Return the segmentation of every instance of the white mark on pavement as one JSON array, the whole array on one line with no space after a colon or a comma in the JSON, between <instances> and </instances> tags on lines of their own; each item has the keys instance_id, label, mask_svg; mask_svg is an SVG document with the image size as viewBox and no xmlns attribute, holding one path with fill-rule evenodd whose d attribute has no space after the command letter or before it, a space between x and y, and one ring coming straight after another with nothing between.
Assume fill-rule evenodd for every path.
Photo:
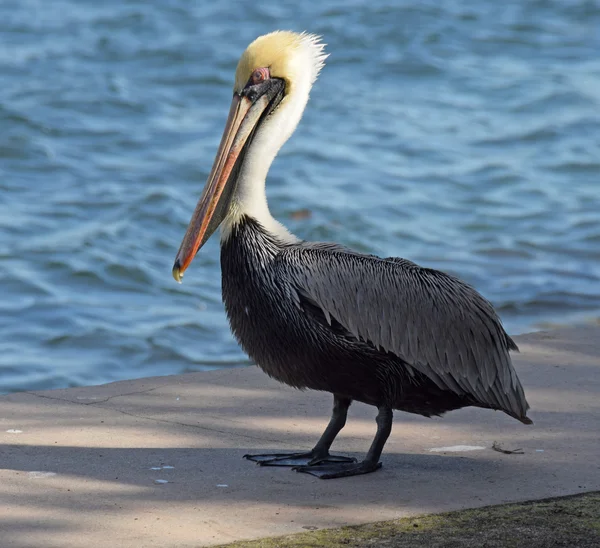
<instances>
[{"instance_id":1,"label":"white mark on pavement","mask_svg":"<svg viewBox=\"0 0 600 548\"><path fill-rule=\"evenodd\" d=\"M485 446L457 445L453 446L439 447L429 449L430 452L461 452L481 450L485 449Z\"/></svg>"},{"instance_id":2,"label":"white mark on pavement","mask_svg":"<svg viewBox=\"0 0 600 548\"><path fill-rule=\"evenodd\" d=\"M33 479L39 479L51 477L58 475L54 472L38 471L30 471L27 476Z\"/></svg>"}]
</instances>

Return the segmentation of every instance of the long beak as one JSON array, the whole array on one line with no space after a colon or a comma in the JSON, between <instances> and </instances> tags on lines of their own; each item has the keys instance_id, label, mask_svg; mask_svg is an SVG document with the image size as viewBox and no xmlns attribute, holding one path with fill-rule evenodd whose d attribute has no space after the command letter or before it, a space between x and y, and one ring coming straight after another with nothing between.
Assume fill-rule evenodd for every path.
<instances>
[{"instance_id":1,"label":"long beak","mask_svg":"<svg viewBox=\"0 0 600 548\"><path fill-rule=\"evenodd\" d=\"M184 273L200 248L218 227L226 215L232 192L224 192L227 186L232 185L235 181L230 180L230 175L241 152L249 137L255 129L262 114L269 104L269 99L265 94L252 103L247 97L235 94L232 103L224 131L212 169L204 189L192 217L174 262L172 273L176 281L180 283Z\"/></svg>"}]
</instances>

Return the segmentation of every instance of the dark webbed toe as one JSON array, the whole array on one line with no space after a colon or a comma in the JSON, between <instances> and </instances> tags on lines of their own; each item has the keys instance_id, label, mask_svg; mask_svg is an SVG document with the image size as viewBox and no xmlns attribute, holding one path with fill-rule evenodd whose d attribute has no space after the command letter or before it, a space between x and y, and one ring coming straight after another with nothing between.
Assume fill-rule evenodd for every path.
<instances>
[{"instance_id":1,"label":"dark webbed toe","mask_svg":"<svg viewBox=\"0 0 600 548\"><path fill-rule=\"evenodd\" d=\"M304 473L310 474L321 479L330 479L355 476L373 472L382 467L381 462L375 463L363 461L359 463L326 463L310 466L298 466L293 468L294 471Z\"/></svg>"},{"instance_id":2,"label":"dark webbed toe","mask_svg":"<svg viewBox=\"0 0 600 548\"><path fill-rule=\"evenodd\" d=\"M256 463L261 466L310 466L319 465L323 463L356 463L356 459L337 455L332 455L328 453L317 454L313 451L308 452L292 453L258 454L253 455L248 454L243 457Z\"/></svg>"}]
</instances>

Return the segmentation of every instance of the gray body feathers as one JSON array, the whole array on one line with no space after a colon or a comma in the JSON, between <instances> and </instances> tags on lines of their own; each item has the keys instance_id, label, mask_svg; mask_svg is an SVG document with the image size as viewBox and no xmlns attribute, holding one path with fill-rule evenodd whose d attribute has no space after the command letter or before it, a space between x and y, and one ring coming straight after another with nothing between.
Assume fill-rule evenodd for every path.
<instances>
[{"instance_id":1,"label":"gray body feathers","mask_svg":"<svg viewBox=\"0 0 600 548\"><path fill-rule=\"evenodd\" d=\"M290 246L279 242L251 218L245 218L222 245L223 296L232 329L244 349L268 374L292 386L324 390L376 405L384 405L427 416L470 405L502 410L525 423L531 422L526 416L528 407L522 387L510 359L509 352L518 348L504 330L490 303L472 288L455 277L396 258L385 259L357 253L337 245L302 242Z\"/></svg>"}]
</instances>

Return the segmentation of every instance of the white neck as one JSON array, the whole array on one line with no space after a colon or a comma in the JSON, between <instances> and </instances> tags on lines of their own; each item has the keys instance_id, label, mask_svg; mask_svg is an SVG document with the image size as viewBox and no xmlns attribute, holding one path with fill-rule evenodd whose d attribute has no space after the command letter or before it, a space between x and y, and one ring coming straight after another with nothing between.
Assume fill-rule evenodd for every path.
<instances>
[{"instance_id":1,"label":"white neck","mask_svg":"<svg viewBox=\"0 0 600 548\"><path fill-rule=\"evenodd\" d=\"M308 99L309 85L307 90L295 88L293 96L286 97L270 117L264 121L257 131L247 152L239 173L235 192L232 198L229 212L221 226L221 241L227 240L232 228L240 219L244 214L257 220L267 231L285 242L294 242L299 240L271 215L268 205L265 188L266 178L271 165L280 149L292 134L301 117Z\"/></svg>"}]
</instances>

